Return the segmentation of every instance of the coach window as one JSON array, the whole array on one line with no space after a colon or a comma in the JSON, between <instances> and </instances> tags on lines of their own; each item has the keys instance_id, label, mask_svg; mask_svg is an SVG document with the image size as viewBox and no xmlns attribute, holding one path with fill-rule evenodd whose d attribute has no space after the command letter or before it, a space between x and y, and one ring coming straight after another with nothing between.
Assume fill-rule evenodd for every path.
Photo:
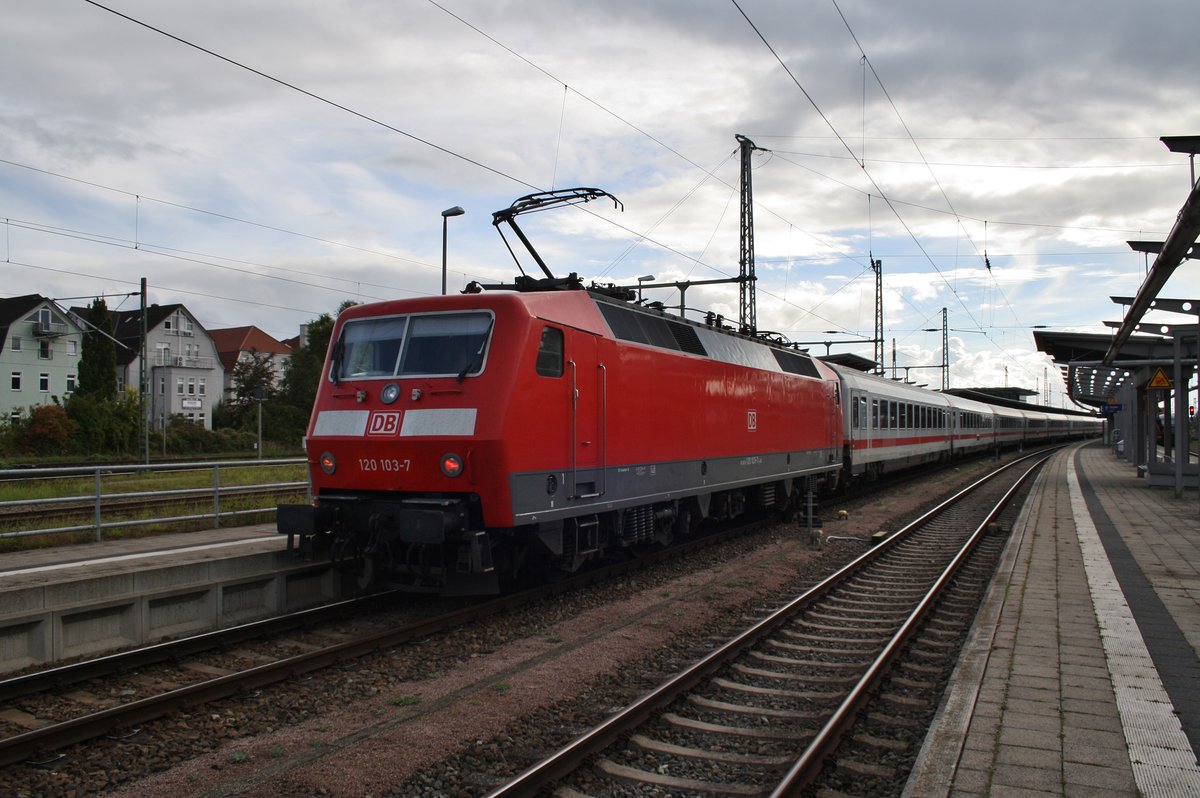
<instances>
[{"instance_id":1,"label":"coach window","mask_svg":"<svg viewBox=\"0 0 1200 798\"><path fill-rule=\"evenodd\" d=\"M889 401L889 428L894 429L898 429L898 420L899 416L898 403L895 401Z\"/></svg>"},{"instance_id":2,"label":"coach window","mask_svg":"<svg viewBox=\"0 0 1200 798\"><path fill-rule=\"evenodd\" d=\"M879 399L871 399L871 418L872 428L876 430L880 429L879 408Z\"/></svg>"},{"instance_id":3,"label":"coach window","mask_svg":"<svg viewBox=\"0 0 1200 798\"><path fill-rule=\"evenodd\" d=\"M564 353L564 339L562 330L548 326L543 328L536 361L536 373L541 376L554 377L561 377L563 373Z\"/></svg>"}]
</instances>

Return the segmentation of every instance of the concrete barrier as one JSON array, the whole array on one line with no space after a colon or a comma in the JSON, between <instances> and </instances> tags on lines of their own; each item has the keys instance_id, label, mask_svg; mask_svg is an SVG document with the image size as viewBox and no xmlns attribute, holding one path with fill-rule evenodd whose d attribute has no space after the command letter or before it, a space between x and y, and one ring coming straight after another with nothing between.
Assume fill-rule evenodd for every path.
<instances>
[{"instance_id":1,"label":"concrete barrier","mask_svg":"<svg viewBox=\"0 0 1200 798\"><path fill-rule=\"evenodd\" d=\"M20 586L0 584L0 673L12 672L26 667L99 654L244 623L336 600L341 592L338 574L326 563L303 563L281 551L248 553L196 562L186 561L129 564L130 571L89 577L85 566L62 571L50 569L39 575L41 584Z\"/></svg>"}]
</instances>

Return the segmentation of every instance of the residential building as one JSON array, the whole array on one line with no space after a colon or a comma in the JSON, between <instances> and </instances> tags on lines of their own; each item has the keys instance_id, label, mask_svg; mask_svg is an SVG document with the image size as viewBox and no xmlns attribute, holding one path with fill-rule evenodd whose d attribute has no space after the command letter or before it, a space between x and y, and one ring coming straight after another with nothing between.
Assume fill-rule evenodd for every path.
<instances>
[{"instance_id":1,"label":"residential building","mask_svg":"<svg viewBox=\"0 0 1200 798\"><path fill-rule=\"evenodd\" d=\"M18 417L24 408L65 400L76 388L82 344L82 328L51 300L39 295L25 295L0 300L0 414L10 418Z\"/></svg>"},{"instance_id":2,"label":"residential building","mask_svg":"<svg viewBox=\"0 0 1200 798\"><path fill-rule=\"evenodd\" d=\"M256 356L267 359L273 371L273 386L278 387L282 380L286 366L292 350L289 346L255 326L238 327L210 330L209 333L215 344L224 373L224 396L226 401L234 395L233 374L234 368L238 362L248 362Z\"/></svg>"},{"instance_id":3,"label":"residential building","mask_svg":"<svg viewBox=\"0 0 1200 798\"><path fill-rule=\"evenodd\" d=\"M162 429L171 415L182 415L212 430L212 409L220 401L224 375L214 342L208 332L181 303L146 307L146 377L149 392L148 411L153 429ZM114 324L114 337L117 341L117 390L139 389L141 377L140 345L142 333L142 311L110 311ZM86 319L87 308L72 308L71 313Z\"/></svg>"}]
</instances>

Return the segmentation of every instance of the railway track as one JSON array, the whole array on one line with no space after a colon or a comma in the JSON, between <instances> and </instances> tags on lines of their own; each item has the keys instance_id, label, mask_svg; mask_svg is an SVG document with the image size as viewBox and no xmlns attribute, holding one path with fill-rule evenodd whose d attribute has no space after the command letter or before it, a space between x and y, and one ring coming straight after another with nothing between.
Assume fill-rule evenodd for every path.
<instances>
[{"instance_id":1,"label":"railway track","mask_svg":"<svg viewBox=\"0 0 1200 798\"><path fill-rule=\"evenodd\" d=\"M281 617L0 680L0 767L22 762L41 767L55 762L61 749L103 736L120 736L183 708L204 704L293 679L327 667L451 629L660 563L759 529L767 522L757 519L633 560L596 569L569 579L488 600L468 603L443 601L433 604L439 611L399 623L382 614L375 630L350 636L341 631L320 628L331 620L360 615L365 603L386 605L391 597L412 599L411 594L378 594ZM444 610L448 602L456 609Z\"/></svg>"},{"instance_id":2,"label":"railway track","mask_svg":"<svg viewBox=\"0 0 1200 798\"><path fill-rule=\"evenodd\" d=\"M1002 545L995 520L1046 457L1012 463L939 505L827 579L549 757L490 793L490 798L554 794L564 798L693 794L784 796L799 795L823 778L826 786L848 794L877 795L893 792L883 783L898 776L883 762L906 735L919 743L920 733L902 705L921 702L901 694L921 683L938 691L938 673L948 670L957 650L951 625L969 626L974 604L952 593L965 583L986 583L989 573L971 560L983 548L998 552ZM898 703L902 708L866 709L871 700ZM899 666L906 651L913 658Z\"/></svg>"}]
</instances>

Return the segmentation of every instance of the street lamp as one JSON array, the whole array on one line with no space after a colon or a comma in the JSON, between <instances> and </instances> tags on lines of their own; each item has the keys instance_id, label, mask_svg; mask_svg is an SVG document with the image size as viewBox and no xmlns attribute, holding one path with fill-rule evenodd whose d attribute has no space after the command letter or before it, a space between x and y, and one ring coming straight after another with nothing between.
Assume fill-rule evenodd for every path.
<instances>
[{"instance_id":1,"label":"street lamp","mask_svg":"<svg viewBox=\"0 0 1200 798\"><path fill-rule=\"evenodd\" d=\"M443 219L443 240L442 263L442 271L441 294L444 296L447 292L447 236L448 218L454 216L462 216L465 212L461 206L454 206L441 212Z\"/></svg>"},{"instance_id":2,"label":"street lamp","mask_svg":"<svg viewBox=\"0 0 1200 798\"><path fill-rule=\"evenodd\" d=\"M646 282L651 282L656 279L654 275L647 275L643 276L636 277L638 284L638 302L641 303L642 299L642 284Z\"/></svg>"}]
</instances>

